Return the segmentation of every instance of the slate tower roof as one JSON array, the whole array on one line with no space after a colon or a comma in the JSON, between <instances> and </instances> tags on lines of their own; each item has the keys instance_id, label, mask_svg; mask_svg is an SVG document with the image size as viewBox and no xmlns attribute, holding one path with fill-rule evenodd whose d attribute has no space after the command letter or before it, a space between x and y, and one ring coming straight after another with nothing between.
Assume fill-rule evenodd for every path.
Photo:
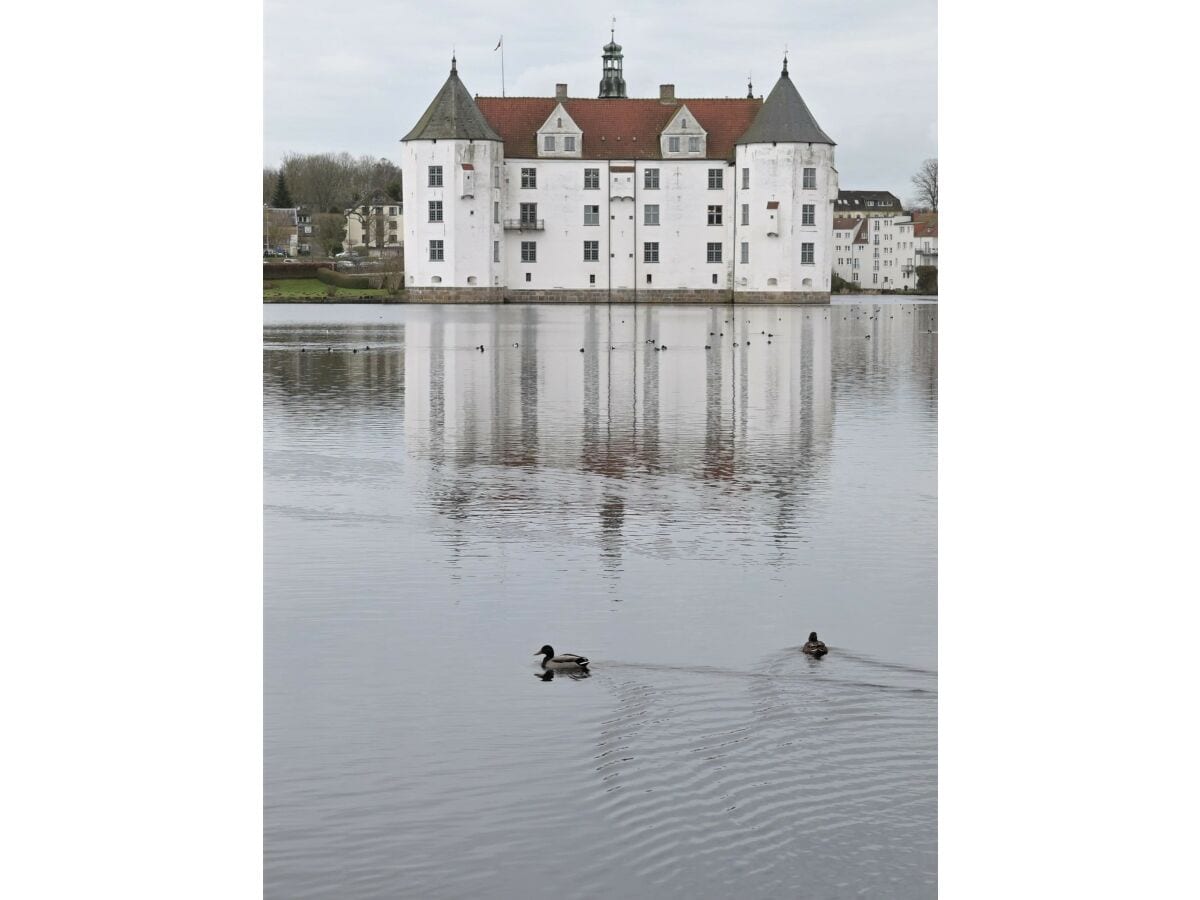
<instances>
[{"instance_id":1,"label":"slate tower roof","mask_svg":"<svg viewBox=\"0 0 1200 900\"><path fill-rule=\"evenodd\" d=\"M781 142L835 144L819 126L790 79L785 58L780 78L766 99L751 125L736 143L740 144Z\"/></svg>"},{"instance_id":2,"label":"slate tower roof","mask_svg":"<svg viewBox=\"0 0 1200 900\"><path fill-rule=\"evenodd\" d=\"M481 112L458 76L455 59L453 59L449 77L416 125L401 141L452 139L502 141L501 137L495 132Z\"/></svg>"}]
</instances>

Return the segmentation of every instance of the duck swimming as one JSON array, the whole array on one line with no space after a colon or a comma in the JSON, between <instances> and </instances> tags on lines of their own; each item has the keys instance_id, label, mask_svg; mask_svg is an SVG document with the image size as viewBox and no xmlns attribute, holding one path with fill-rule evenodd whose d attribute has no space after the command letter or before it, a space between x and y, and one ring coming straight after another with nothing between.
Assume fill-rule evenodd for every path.
<instances>
[{"instance_id":1,"label":"duck swimming","mask_svg":"<svg viewBox=\"0 0 1200 900\"><path fill-rule=\"evenodd\" d=\"M819 640L816 631L810 633L808 641L802 648L802 652L813 657L820 658L828 653L828 649L825 643Z\"/></svg>"},{"instance_id":2,"label":"duck swimming","mask_svg":"<svg viewBox=\"0 0 1200 900\"><path fill-rule=\"evenodd\" d=\"M589 666L589 659L579 655L567 653L556 655L551 645L545 645L533 655L543 656L541 664L542 669L560 670L585 669Z\"/></svg>"}]
</instances>

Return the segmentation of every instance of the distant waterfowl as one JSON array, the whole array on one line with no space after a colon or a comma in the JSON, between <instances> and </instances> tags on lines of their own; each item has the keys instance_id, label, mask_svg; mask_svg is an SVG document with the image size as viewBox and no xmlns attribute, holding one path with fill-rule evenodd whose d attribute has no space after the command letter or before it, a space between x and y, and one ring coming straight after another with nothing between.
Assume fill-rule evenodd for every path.
<instances>
[{"instance_id":1,"label":"distant waterfowl","mask_svg":"<svg viewBox=\"0 0 1200 900\"><path fill-rule=\"evenodd\" d=\"M551 645L545 645L533 655L543 657L541 664L542 669L561 670L585 669L590 665L587 657L569 653L556 655Z\"/></svg>"},{"instance_id":2,"label":"distant waterfowl","mask_svg":"<svg viewBox=\"0 0 1200 900\"><path fill-rule=\"evenodd\" d=\"M301 348L301 352L306 352L306 348Z\"/></svg>"},{"instance_id":3,"label":"distant waterfowl","mask_svg":"<svg viewBox=\"0 0 1200 900\"><path fill-rule=\"evenodd\" d=\"M668 350L668 346L664 344L662 346L661 344L661 349L664 351Z\"/></svg>"},{"instance_id":4,"label":"distant waterfowl","mask_svg":"<svg viewBox=\"0 0 1200 900\"><path fill-rule=\"evenodd\" d=\"M705 345L704 349L707 350L711 350L711 345Z\"/></svg>"},{"instance_id":5,"label":"distant waterfowl","mask_svg":"<svg viewBox=\"0 0 1200 900\"><path fill-rule=\"evenodd\" d=\"M816 631L810 633L808 641L802 648L802 652L808 655L820 658L828 653L828 649L825 643L819 640Z\"/></svg>"},{"instance_id":6,"label":"distant waterfowl","mask_svg":"<svg viewBox=\"0 0 1200 900\"><path fill-rule=\"evenodd\" d=\"M513 346L514 348L518 348L519 346L519 342L514 342Z\"/></svg>"},{"instance_id":7,"label":"distant waterfowl","mask_svg":"<svg viewBox=\"0 0 1200 900\"><path fill-rule=\"evenodd\" d=\"M585 352L585 348L581 347L579 350L580 353L584 353Z\"/></svg>"}]
</instances>

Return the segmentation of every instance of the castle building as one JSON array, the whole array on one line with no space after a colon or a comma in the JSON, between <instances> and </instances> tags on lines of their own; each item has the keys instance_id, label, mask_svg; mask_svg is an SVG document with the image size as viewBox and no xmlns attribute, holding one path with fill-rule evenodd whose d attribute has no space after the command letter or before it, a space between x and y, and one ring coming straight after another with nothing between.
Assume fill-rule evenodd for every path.
<instances>
[{"instance_id":1,"label":"castle building","mask_svg":"<svg viewBox=\"0 0 1200 900\"><path fill-rule=\"evenodd\" d=\"M449 77L402 145L406 290L411 302L763 302L828 303L833 258L833 207L839 193L833 141L822 131L789 77L786 58L780 77L766 98L676 98L673 85L661 85L658 98L626 98L622 48L613 41L603 47L603 71L598 98L572 98L562 83L553 97L471 97L452 62Z\"/></svg>"}]
</instances>

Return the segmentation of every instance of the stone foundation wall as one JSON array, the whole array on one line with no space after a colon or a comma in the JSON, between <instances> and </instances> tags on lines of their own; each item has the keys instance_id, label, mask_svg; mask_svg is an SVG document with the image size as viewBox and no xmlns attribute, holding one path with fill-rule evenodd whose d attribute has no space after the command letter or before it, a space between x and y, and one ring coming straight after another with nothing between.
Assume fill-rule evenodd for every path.
<instances>
[{"instance_id":1,"label":"stone foundation wall","mask_svg":"<svg viewBox=\"0 0 1200 900\"><path fill-rule=\"evenodd\" d=\"M408 287L403 291L405 303L478 303L483 304L504 302L505 289L497 287Z\"/></svg>"},{"instance_id":2,"label":"stone foundation wall","mask_svg":"<svg viewBox=\"0 0 1200 900\"><path fill-rule=\"evenodd\" d=\"M495 287L409 287L404 292L404 303L504 303L565 304L618 303L726 305L765 304L787 304L824 305L830 302L830 292L731 292L727 289L710 290L706 289L649 290L559 289L517 290Z\"/></svg>"}]
</instances>

